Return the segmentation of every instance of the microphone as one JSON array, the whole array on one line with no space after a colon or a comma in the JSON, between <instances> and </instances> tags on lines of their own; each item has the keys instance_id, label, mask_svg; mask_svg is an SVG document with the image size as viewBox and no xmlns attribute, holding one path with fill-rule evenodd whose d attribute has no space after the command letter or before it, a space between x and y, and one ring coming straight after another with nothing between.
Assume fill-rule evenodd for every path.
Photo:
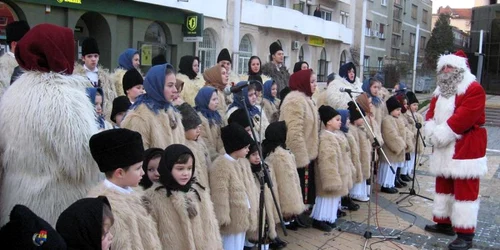
<instances>
[{"instance_id":1,"label":"microphone","mask_svg":"<svg viewBox=\"0 0 500 250\"><path fill-rule=\"evenodd\" d=\"M339 90L340 92L351 93L365 93L362 91L358 91L352 90L348 88L340 87Z\"/></svg>"},{"instance_id":2,"label":"microphone","mask_svg":"<svg viewBox=\"0 0 500 250\"><path fill-rule=\"evenodd\" d=\"M231 95L231 88L233 88L229 85L227 86L223 89L223 93L227 96Z\"/></svg>"}]
</instances>

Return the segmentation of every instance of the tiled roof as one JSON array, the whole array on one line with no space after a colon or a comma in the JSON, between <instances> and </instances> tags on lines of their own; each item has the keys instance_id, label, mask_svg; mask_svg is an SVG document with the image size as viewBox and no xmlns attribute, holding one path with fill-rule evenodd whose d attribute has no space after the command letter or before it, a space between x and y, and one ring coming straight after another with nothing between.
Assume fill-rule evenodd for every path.
<instances>
[{"instance_id":1,"label":"tiled roof","mask_svg":"<svg viewBox=\"0 0 500 250\"><path fill-rule=\"evenodd\" d=\"M470 20L472 16L472 9L462 8L452 8L448 6L444 7L439 7L437 14L448 14L452 16L452 18L461 19L466 19Z\"/></svg>"}]
</instances>

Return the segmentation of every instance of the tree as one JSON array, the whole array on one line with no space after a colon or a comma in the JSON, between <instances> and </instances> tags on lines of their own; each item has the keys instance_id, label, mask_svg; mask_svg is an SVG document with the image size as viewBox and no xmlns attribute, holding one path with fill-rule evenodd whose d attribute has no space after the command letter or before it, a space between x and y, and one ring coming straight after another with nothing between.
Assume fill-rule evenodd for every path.
<instances>
[{"instance_id":1,"label":"tree","mask_svg":"<svg viewBox=\"0 0 500 250\"><path fill-rule=\"evenodd\" d=\"M445 14L441 14L436 22L429 41L426 46L425 51L425 57L424 68L431 69L435 70L438 57L446 52L452 53L454 50L454 40L452 28L450 24L450 16Z\"/></svg>"}]
</instances>

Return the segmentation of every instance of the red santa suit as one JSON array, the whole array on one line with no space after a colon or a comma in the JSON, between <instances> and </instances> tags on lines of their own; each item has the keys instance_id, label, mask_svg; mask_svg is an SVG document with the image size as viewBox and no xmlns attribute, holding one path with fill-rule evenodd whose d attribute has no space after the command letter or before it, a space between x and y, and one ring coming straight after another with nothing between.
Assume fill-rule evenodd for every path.
<instances>
[{"instance_id":1,"label":"red santa suit","mask_svg":"<svg viewBox=\"0 0 500 250\"><path fill-rule=\"evenodd\" d=\"M440 56L437 67L439 72L446 65L465 70L463 80L457 85L456 94L448 98L443 96L439 86L435 90L426 116L425 133L434 146L434 152L430 158L430 170L436 177L436 191L433 210L433 220L437 223L452 225L455 232L466 234L474 233L476 225L480 202L478 198L480 178L487 172L486 146L487 142L487 134L486 129L482 127L485 122L485 93L482 87L476 80L475 76L471 74L466 57L460 56L461 53Z\"/></svg>"}]
</instances>

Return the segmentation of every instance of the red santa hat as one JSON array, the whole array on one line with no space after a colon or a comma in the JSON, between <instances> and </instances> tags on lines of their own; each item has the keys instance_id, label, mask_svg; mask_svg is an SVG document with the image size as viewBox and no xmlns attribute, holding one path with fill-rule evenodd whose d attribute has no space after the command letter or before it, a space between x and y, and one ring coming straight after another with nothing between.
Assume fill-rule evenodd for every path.
<instances>
[{"instance_id":1,"label":"red santa hat","mask_svg":"<svg viewBox=\"0 0 500 250\"><path fill-rule=\"evenodd\" d=\"M468 62L467 55L461 50L459 50L453 54L443 55L440 56L437 63L437 72L441 71L441 70L444 66L449 65L453 67L463 69L467 71L470 71L470 67Z\"/></svg>"}]
</instances>

